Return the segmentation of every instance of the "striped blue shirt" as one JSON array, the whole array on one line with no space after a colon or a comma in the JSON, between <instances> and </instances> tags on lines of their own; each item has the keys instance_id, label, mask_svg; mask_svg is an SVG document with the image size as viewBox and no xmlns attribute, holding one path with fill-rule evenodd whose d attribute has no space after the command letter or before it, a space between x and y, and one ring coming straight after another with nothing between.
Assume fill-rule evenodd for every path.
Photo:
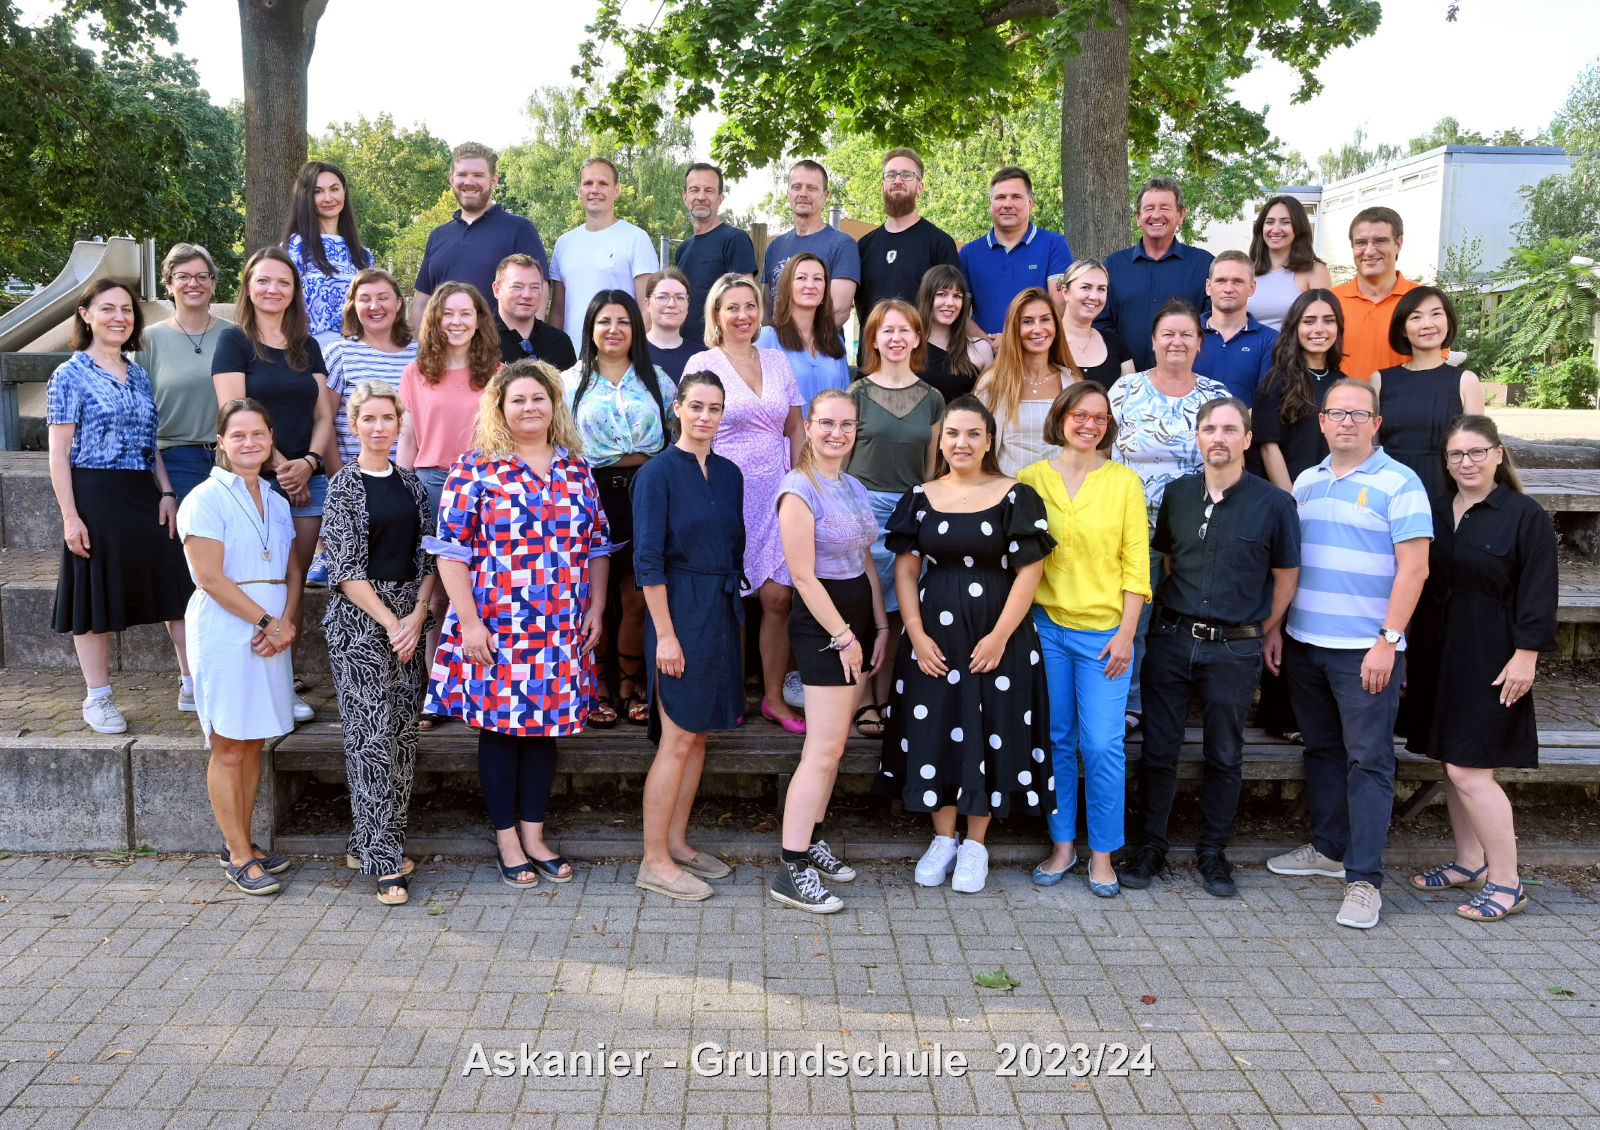
<instances>
[{"instance_id":1,"label":"striped blue shirt","mask_svg":"<svg viewBox=\"0 0 1600 1130\"><path fill-rule=\"evenodd\" d=\"M418 345L414 340L400 351L391 353L380 350L356 338L341 338L329 343L325 350L328 389L339 396L340 405L334 421L335 438L342 460L347 463L355 460L359 454L360 444L348 417L349 397L362 382L373 380L387 384L398 392L403 371L417 356Z\"/></svg>"},{"instance_id":2,"label":"striped blue shirt","mask_svg":"<svg viewBox=\"0 0 1600 1130\"><path fill-rule=\"evenodd\" d=\"M1414 472L1378 449L1358 467L1339 477L1333 472L1330 457L1301 473L1292 488L1301 523L1302 545L1298 587L1287 617L1287 633L1301 642L1326 648L1363 649L1371 647L1382 630L1397 569L1395 543L1433 536L1431 506L1426 490Z\"/></svg>"}]
</instances>

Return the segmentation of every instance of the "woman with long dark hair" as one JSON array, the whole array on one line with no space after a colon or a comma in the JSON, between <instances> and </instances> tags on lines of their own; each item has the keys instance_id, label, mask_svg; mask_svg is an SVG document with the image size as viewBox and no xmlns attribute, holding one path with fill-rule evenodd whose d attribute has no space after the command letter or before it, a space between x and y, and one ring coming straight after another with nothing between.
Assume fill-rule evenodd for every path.
<instances>
[{"instance_id":1,"label":"woman with long dark hair","mask_svg":"<svg viewBox=\"0 0 1600 1130\"><path fill-rule=\"evenodd\" d=\"M1328 449L1318 421L1325 390L1346 375L1342 371L1344 319L1340 301L1329 289L1313 288L1297 296L1287 310L1283 330L1273 342L1269 372L1257 391L1253 417L1253 448L1259 451L1265 477L1287 492L1299 474L1327 457Z\"/></svg>"},{"instance_id":2,"label":"woman with long dark hair","mask_svg":"<svg viewBox=\"0 0 1600 1130\"><path fill-rule=\"evenodd\" d=\"M918 375L942 394L946 403L971 391L980 375L993 364L994 352L985 336L967 337L967 327L972 315L972 297L960 269L948 264L936 264L925 273L920 283L915 305L925 331L926 360Z\"/></svg>"},{"instance_id":3,"label":"woman with long dark hair","mask_svg":"<svg viewBox=\"0 0 1600 1130\"><path fill-rule=\"evenodd\" d=\"M374 265L371 254L362 244L345 176L339 167L328 162L308 161L297 174L281 245L300 274L310 333L331 340L340 334L346 298L358 271Z\"/></svg>"},{"instance_id":4,"label":"woman with long dark hair","mask_svg":"<svg viewBox=\"0 0 1600 1130\"><path fill-rule=\"evenodd\" d=\"M1269 198L1262 206L1254 223L1249 253L1256 278L1256 289L1249 301L1249 313L1262 323L1279 332L1288 320L1288 311L1299 295L1312 289L1332 290L1333 282L1327 265L1315 255L1311 222L1301 202L1292 195L1280 194Z\"/></svg>"},{"instance_id":5,"label":"woman with long dark hair","mask_svg":"<svg viewBox=\"0 0 1600 1130\"><path fill-rule=\"evenodd\" d=\"M584 444L585 457L593 471L616 550L610 556L609 581L618 606L616 636L603 639L600 656L600 695L591 711L590 724L602 729L616 725L619 711L609 695L605 663L615 652L617 695L630 723L645 726L650 712L644 695L643 646L645 602L633 578L631 485L638 468L667 445L669 434L666 409L676 387L654 363L635 296L621 289L605 289L596 293L585 312L578 363L562 375L567 401Z\"/></svg>"},{"instance_id":6,"label":"woman with long dark hair","mask_svg":"<svg viewBox=\"0 0 1600 1130\"><path fill-rule=\"evenodd\" d=\"M809 252L801 252L788 259L778 277L772 323L762 329L756 340L756 348L781 350L786 356L805 404L825 389L845 389L851 381L843 334L837 327L830 291L830 275L824 260Z\"/></svg>"},{"instance_id":7,"label":"woman with long dark hair","mask_svg":"<svg viewBox=\"0 0 1600 1130\"><path fill-rule=\"evenodd\" d=\"M1467 414L1445 427L1443 456L1450 478L1445 497L1435 502L1427 584L1408 633L1408 696L1412 701L1406 748L1443 761L1445 793L1455 840L1455 858L1410 879L1417 889L1479 888L1477 894L1455 911L1463 917L1489 921L1522 911L1527 901L1518 873L1517 847L1510 802L1494 775L1495 768L1535 768L1538 763L1538 737L1532 693L1539 653L1556 647L1558 580L1556 540L1544 508L1526 495L1492 418Z\"/></svg>"}]
</instances>

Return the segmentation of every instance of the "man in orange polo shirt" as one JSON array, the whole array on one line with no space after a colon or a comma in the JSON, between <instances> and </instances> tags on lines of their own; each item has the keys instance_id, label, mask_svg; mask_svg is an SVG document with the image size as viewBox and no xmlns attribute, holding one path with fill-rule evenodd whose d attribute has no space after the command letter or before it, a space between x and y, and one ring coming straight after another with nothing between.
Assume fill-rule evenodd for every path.
<instances>
[{"instance_id":1,"label":"man in orange polo shirt","mask_svg":"<svg viewBox=\"0 0 1600 1130\"><path fill-rule=\"evenodd\" d=\"M1360 210L1351 222L1349 231L1356 271L1354 279L1333 288L1341 303L1345 324L1341 370L1347 376L1368 381L1375 371L1401 364L1407 355L1394 352L1389 343L1389 329L1393 311L1402 295L1417 285L1399 273L1396 262L1403 243L1403 224L1400 215L1389 207L1377 206Z\"/></svg>"}]
</instances>

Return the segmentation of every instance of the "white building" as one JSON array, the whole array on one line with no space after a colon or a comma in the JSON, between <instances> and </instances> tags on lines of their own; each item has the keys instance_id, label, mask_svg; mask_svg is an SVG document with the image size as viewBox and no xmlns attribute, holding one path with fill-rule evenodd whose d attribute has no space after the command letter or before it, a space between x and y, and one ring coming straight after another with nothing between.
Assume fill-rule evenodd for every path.
<instances>
[{"instance_id":1,"label":"white building","mask_svg":"<svg viewBox=\"0 0 1600 1130\"><path fill-rule=\"evenodd\" d=\"M1481 239L1482 270L1493 270L1504 261L1514 244L1512 228L1524 218L1524 202L1519 190L1570 167L1570 160L1560 147L1447 145L1323 186L1296 187L1283 190L1299 197L1313 220L1317 253L1328 263L1336 279L1348 278L1354 271L1347 230L1356 213L1370 206L1386 206L1401 214L1406 235L1399 260L1400 271L1413 280L1433 280L1447 247L1472 239ZM1233 246L1247 251L1257 205L1249 209L1245 219L1210 228L1201 244L1214 252Z\"/></svg>"}]
</instances>

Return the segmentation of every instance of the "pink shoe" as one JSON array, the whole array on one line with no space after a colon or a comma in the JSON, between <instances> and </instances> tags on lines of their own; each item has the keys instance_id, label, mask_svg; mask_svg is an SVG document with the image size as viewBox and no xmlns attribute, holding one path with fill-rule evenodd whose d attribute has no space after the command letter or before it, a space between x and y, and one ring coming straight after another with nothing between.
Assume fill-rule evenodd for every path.
<instances>
[{"instance_id":1,"label":"pink shoe","mask_svg":"<svg viewBox=\"0 0 1600 1130\"><path fill-rule=\"evenodd\" d=\"M778 725L791 734L803 735L807 732L806 721L802 718L781 718L774 713L768 704L768 700L763 698L761 705L761 712L764 718Z\"/></svg>"}]
</instances>

